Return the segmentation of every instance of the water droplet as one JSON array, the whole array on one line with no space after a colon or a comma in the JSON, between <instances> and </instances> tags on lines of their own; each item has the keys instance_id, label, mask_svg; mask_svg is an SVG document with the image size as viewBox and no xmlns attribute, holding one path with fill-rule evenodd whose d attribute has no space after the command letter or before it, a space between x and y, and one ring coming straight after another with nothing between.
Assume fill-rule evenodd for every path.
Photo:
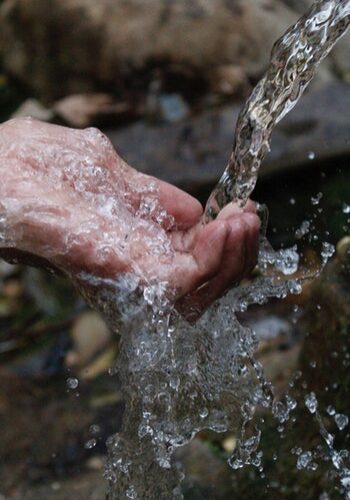
<instances>
[{"instance_id":1,"label":"water droplet","mask_svg":"<svg viewBox=\"0 0 350 500\"><path fill-rule=\"evenodd\" d=\"M316 156L315 153L316 152L310 151L308 154L309 161L310 160L314 160Z\"/></svg>"},{"instance_id":2,"label":"water droplet","mask_svg":"<svg viewBox=\"0 0 350 500\"><path fill-rule=\"evenodd\" d=\"M69 389L74 390L78 388L79 384L79 383L78 379L73 377L68 377L70 378L67 378L66 382Z\"/></svg>"},{"instance_id":3,"label":"water droplet","mask_svg":"<svg viewBox=\"0 0 350 500\"><path fill-rule=\"evenodd\" d=\"M85 443L85 446L84 444L85 449L91 449L95 447L97 443L97 440L94 438L89 440Z\"/></svg>"},{"instance_id":4,"label":"water droplet","mask_svg":"<svg viewBox=\"0 0 350 500\"><path fill-rule=\"evenodd\" d=\"M349 417L343 414L336 414L334 418L335 421L339 430L342 430L348 425L349 421Z\"/></svg>"},{"instance_id":5,"label":"water droplet","mask_svg":"<svg viewBox=\"0 0 350 500\"><path fill-rule=\"evenodd\" d=\"M287 394L286 399L287 405L289 409L290 410L294 410L297 406L297 401L289 396Z\"/></svg>"},{"instance_id":6,"label":"water droplet","mask_svg":"<svg viewBox=\"0 0 350 500\"><path fill-rule=\"evenodd\" d=\"M311 202L314 206L318 205L323 196L323 193L319 192L316 196L311 198Z\"/></svg>"},{"instance_id":7,"label":"water droplet","mask_svg":"<svg viewBox=\"0 0 350 500\"><path fill-rule=\"evenodd\" d=\"M304 220L306 221L303 221L300 227L300 228L295 231L295 236L297 239L301 239L304 236L310 232L310 221Z\"/></svg>"},{"instance_id":8,"label":"water droplet","mask_svg":"<svg viewBox=\"0 0 350 500\"><path fill-rule=\"evenodd\" d=\"M100 426L96 424L92 424L89 428L89 432L94 435L100 434L101 430Z\"/></svg>"},{"instance_id":9,"label":"water droplet","mask_svg":"<svg viewBox=\"0 0 350 500\"><path fill-rule=\"evenodd\" d=\"M350 474L348 470L348 474L344 475L341 479L341 483L344 488L346 488L346 491L349 491L350 489ZM345 498L348 498L348 494L347 497Z\"/></svg>"},{"instance_id":10,"label":"water droplet","mask_svg":"<svg viewBox=\"0 0 350 500\"><path fill-rule=\"evenodd\" d=\"M199 413L200 417L203 419L207 417L209 413L207 408L202 408Z\"/></svg>"},{"instance_id":11,"label":"water droplet","mask_svg":"<svg viewBox=\"0 0 350 500\"><path fill-rule=\"evenodd\" d=\"M335 246L329 243L325 242L322 245L321 258L322 256L323 262L324 264L328 262L329 259L333 256L335 252Z\"/></svg>"},{"instance_id":12,"label":"water droplet","mask_svg":"<svg viewBox=\"0 0 350 500\"><path fill-rule=\"evenodd\" d=\"M336 412L334 408L332 406L328 406L326 409L327 414L331 416L334 416Z\"/></svg>"},{"instance_id":13,"label":"water droplet","mask_svg":"<svg viewBox=\"0 0 350 500\"><path fill-rule=\"evenodd\" d=\"M316 413L318 405L318 404L315 393L314 392L310 392L312 393L307 394L304 399L305 400L305 404L309 410L312 414Z\"/></svg>"},{"instance_id":14,"label":"water droplet","mask_svg":"<svg viewBox=\"0 0 350 500\"><path fill-rule=\"evenodd\" d=\"M297 466L298 470L307 469L313 457L311 452L303 452L298 458L297 462Z\"/></svg>"},{"instance_id":15,"label":"water droplet","mask_svg":"<svg viewBox=\"0 0 350 500\"><path fill-rule=\"evenodd\" d=\"M344 214L350 214L350 204L345 204L344 202L342 210Z\"/></svg>"},{"instance_id":16,"label":"water droplet","mask_svg":"<svg viewBox=\"0 0 350 500\"><path fill-rule=\"evenodd\" d=\"M341 455L338 453L333 449L331 455L331 457L334 467L339 470L342 466L343 462Z\"/></svg>"},{"instance_id":17,"label":"water droplet","mask_svg":"<svg viewBox=\"0 0 350 500\"><path fill-rule=\"evenodd\" d=\"M297 251L297 247L295 245L294 247L276 252L275 263L276 268L280 271L285 275L289 275L293 274L298 270L299 260L299 255Z\"/></svg>"},{"instance_id":18,"label":"water droplet","mask_svg":"<svg viewBox=\"0 0 350 500\"><path fill-rule=\"evenodd\" d=\"M127 499L134 500L135 500L139 497L138 496L134 487L132 486L130 486L127 490L125 494L126 494Z\"/></svg>"}]
</instances>

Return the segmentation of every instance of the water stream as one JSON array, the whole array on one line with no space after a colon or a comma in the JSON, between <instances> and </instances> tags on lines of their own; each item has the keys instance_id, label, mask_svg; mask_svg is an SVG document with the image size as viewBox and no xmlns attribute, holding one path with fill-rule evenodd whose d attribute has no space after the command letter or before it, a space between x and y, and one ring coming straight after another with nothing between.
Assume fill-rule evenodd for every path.
<instances>
[{"instance_id":1,"label":"water stream","mask_svg":"<svg viewBox=\"0 0 350 500\"><path fill-rule=\"evenodd\" d=\"M336 43L345 33L350 23L350 0L317 0L307 13L276 42L273 48L269 67L265 75L255 88L242 110L237 122L233 151L226 169L221 179L209 198L205 212L207 221L214 218L220 209L233 200L238 200L243 204L247 201L255 186L259 169L264 158L270 149L271 136L274 128L283 117L294 108L312 79L319 65Z\"/></svg>"},{"instance_id":2,"label":"water stream","mask_svg":"<svg viewBox=\"0 0 350 500\"><path fill-rule=\"evenodd\" d=\"M238 436L236 448L229 462L234 470L249 464L263 470L263 457L259 449L260 431L257 427L252 434L250 423L258 406L270 408L278 423L286 422L297 403L287 395L284 401L274 402L274 389L265 378L261 365L253 358L258 343L254 332L239 323L235 314L253 304L262 304L272 297L284 297L290 293L300 293L302 281L288 278L298 269L298 254L296 248L274 252L266 240L262 237L259 261L260 276L253 283L236 288L211 307L195 325L191 325L175 312L167 296L167 283L149 282L141 287L134 275L125 275L116 282L85 275L79 278L88 301L106 315L120 336L120 353L117 365L113 370L122 381L126 403L122 431L108 440L109 453L105 474L109 484L108 500L133 499L182 499L181 485L184 475L176 458L176 449L186 444L201 430L210 429L219 433L230 430ZM276 124L294 107L314 75L318 65L344 33L350 22L350 0L320 0L275 44L267 73L257 86L241 113L237 125L234 149L225 173L210 198L205 213L206 221L214 218L222 207L232 200L237 200L244 204L254 188L261 162L268 151L272 132ZM308 408L315 413L332 459L343 485L348 493L348 472L333 447L333 442L323 425L321 417L308 400ZM325 264L335 250L326 242L323 247L323 259ZM148 196L143 205L151 211L152 207ZM168 244L159 240L158 245Z\"/></svg>"}]
</instances>

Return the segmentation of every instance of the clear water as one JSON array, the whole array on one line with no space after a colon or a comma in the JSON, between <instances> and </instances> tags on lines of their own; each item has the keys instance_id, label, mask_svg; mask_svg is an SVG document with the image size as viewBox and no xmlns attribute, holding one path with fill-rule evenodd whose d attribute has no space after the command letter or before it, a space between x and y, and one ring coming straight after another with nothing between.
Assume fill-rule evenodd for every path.
<instances>
[{"instance_id":1,"label":"clear water","mask_svg":"<svg viewBox=\"0 0 350 500\"><path fill-rule=\"evenodd\" d=\"M320 63L328 54L339 39L345 34L350 22L350 0L320 0L315 2L310 10L276 42L273 48L269 68L262 80L258 83L240 114L236 128L233 151L225 172L210 197L205 211L207 220L214 218L223 207L232 200L239 201L244 204L250 196L255 186L259 169L265 156L269 152L272 132L276 125L297 103L313 77ZM311 160L315 157L311 152Z\"/></svg>"},{"instance_id":2,"label":"clear water","mask_svg":"<svg viewBox=\"0 0 350 500\"><path fill-rule=\"evenodd\" d=\"M135 275L126 275L117 282L99 280L92 276L81 276L79 286L84 282L83 292L92 305L105 313L122 340L118 365L114 368L123 383L126 407L122 431L108 440L109 455L105 473L109 483L108 496L109 500L158 498L163 499L182 499L181 482L185 476L175 458L175 449L186 444L202 429L211 429L219 433L230 430L238 436L236 448L228 462L234 470L249 464L262 470L263 455L259 450L260 430L251 433L249 425L258 406L270 408L278 424L283 426L297 403L287 395L284 401L274 402L274 389L264 376L262 367L254 358L257 341L254 332L242 326L237 319L236 313L245 310L252 304L262 304L272 297L281 297L301 291L301 281L287 278L297 271L299 259L296 248L274 252L266 239L262 237L259 260L260 276L253 284L236 288L211 307L196 325L190 325L176 313L166 297L167 284L150 281L141 288ZM238 122L234 150L224 175L208 201L205 216L210 221L230 200L237 200L244 204L255 186L259 167L268 149L273 128L297 102L313 76L318 65L344 33L350 22L350 1L320 1L277 42L273 50L269 70L257 87L243 109ZM310 412L315 414L331 458L343 486L347 484L348 472L339 453L334 450L332 437L325 429L318 411L316 397L310 395L305 402ZM297 467L314 470L317 466L312 452L303 452L298 458ZM325 242L322 253L324 265L334 252L334 248ZM345 425L345 420L339 417L339 425Z\"/></svg>"},{"instance_id":3,"label":"clear water","mask_svg":"<svg viewBox=\"0 0 350 500\"><path fill-rule=\"evenodd\" d=\"M117 365L113 370L122 381L126 404L122 431L108 440L109 453L105 474L109 484L108 493L109 500L132 499L182 499L181 482L184 476L176 459L176 449L186 444L203 428L220 433L230 429L238 436L237 445L229 463L236 470L250 463L261 471L263 458L259 450L260 430L250 431L250 423L258 406L270 408L279 425L283 425L297 403L287 395L283 401L275 402L273 387L265 378L261 365L253 357L258 343L254 332L239 323L236 313L246 310L251 304L262 304L272 297L284 298L290 293L301 293L301 280L291 279L298 266L299 258L296 248L274 252L266 239L262 237L259 259L260 276L251 284L238 287L212 306L195 325L191 325L178 315L169 299L168 283L154 280L150 271L146 283L137 278L144 273L137 268L113 281L86 274L71 277L91 305L103 313L120 338L120 353ZM32 148L33 170L21 184L26 194L26 206L20 205L10 194L2 196L2 203L6 210L6 220L0 217L0 239L3 246L12 246L22 239L16 221L24 219L44 227L49 226L52 214L46 205L44 192L42 206L38 206L38 192L34 203L31 198L31 181L38 188L36 167L44 162L48 177L58 193L68 179L79 195L79 201L94 207L87 218L79 222L79 235L89 240L93 233L100 243L95 257L103 262L115 253L132 256L133 250L142 244L143 253L149 256L148 263L160 262L162 256L173 251L166 231L160 231L153 222L168 217L158 208L156 187L140 188L140 208L135 216L114 191L124 180L103 166L114 157L110 145L106 144L103 157L94 157L96 140L103 140L94 129L84 132L76 131L76 148L63 155L61 146L47 145L44 158L42 147L35 152L23 134L22 149L15 154L26 156L26 146ZM224 176L208 202L206 220L215 217L217 211L232 199L244 203L253 189L261 162L268 149L273 127L296 103L314 74L318 65L349 25L350 0L321 1L277 42L273 50L270 68L243 109L238 123L234 152ZM307 405L319 423L321 433L328 447L328 453L344 487L350 480L342 454L334 451L332 438L324 426L316 404L308 400ZM65 217L75 221L79 213L67 204L59 207ZM314 457L304 453L298 458L300 467L314 467ZM334 252L334 248L325 242L322 253L324 265ZM58 154L65 167L51 173L50 166ZM108 231L100 232L99 216L108 221ZM67 385L72 391L78 387L76 379L67 379ZM74 238L66 241L65 253L75 244ZM11 147L6 138L0 144L2 150ZM337 425L344 426L347 420L338 415ZM18 175L14 167L9 175ZM87 446L94 447L93 437ZM118 246L112 237L117 234Z\"/></svg>"}]
</instances>

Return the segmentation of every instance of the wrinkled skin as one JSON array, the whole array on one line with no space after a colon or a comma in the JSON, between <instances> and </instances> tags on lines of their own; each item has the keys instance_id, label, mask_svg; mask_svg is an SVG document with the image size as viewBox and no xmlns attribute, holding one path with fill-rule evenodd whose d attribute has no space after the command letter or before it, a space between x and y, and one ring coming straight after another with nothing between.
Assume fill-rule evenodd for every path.
<instances>
[{"instance_id":1,"label":"wrinkled skin","mask_svg":"<svg viewBox=\"0 0 350 500\"><path fill-rule=\"evenodd\" d=\"M232 204L221 212L217 220L205 225L201 222L202 206L197 200L172 185L137 172L120 158L107 138L96 129L76 130L27 119L15 119L0 125L0 253L4 258L32 256L29 260L36 261L34 256L54 267L74 275L85 271L101 277L112 278L129 271L136 273L144 282L153 279L167 282L179 309L185 316L198 315L212 302L251 271L255 264L258 246L259 221L252 201L244 209Z\"/></svg>"}]
</instances>

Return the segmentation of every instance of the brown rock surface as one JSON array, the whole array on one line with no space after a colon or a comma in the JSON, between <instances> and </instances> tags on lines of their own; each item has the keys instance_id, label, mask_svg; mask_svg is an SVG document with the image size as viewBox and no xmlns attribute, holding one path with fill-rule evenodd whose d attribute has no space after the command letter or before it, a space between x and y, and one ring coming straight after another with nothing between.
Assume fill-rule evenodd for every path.
<instances>
[{"instance_id":1,"label":"brown rock surface","mask_svg":"<svg viewBox=\"0 0 350 500\"><path fill-rule=\"evenodd\" d=\"M49 100L73 93L92 91L107 85L117 89L121 82L135 69L143 70L161 64L177 65L181 67L194 69L208 79L213 67L232 64L244 67L249 76L256 76L262 72L267 63L270 50L274 42L298 16L279 0L166 0L98 0L51 0L49 9L47 0L4 0L0 7L0 54L5 70L32 87L34 91L45 99Z\"/></svg>"}]
</instances>

